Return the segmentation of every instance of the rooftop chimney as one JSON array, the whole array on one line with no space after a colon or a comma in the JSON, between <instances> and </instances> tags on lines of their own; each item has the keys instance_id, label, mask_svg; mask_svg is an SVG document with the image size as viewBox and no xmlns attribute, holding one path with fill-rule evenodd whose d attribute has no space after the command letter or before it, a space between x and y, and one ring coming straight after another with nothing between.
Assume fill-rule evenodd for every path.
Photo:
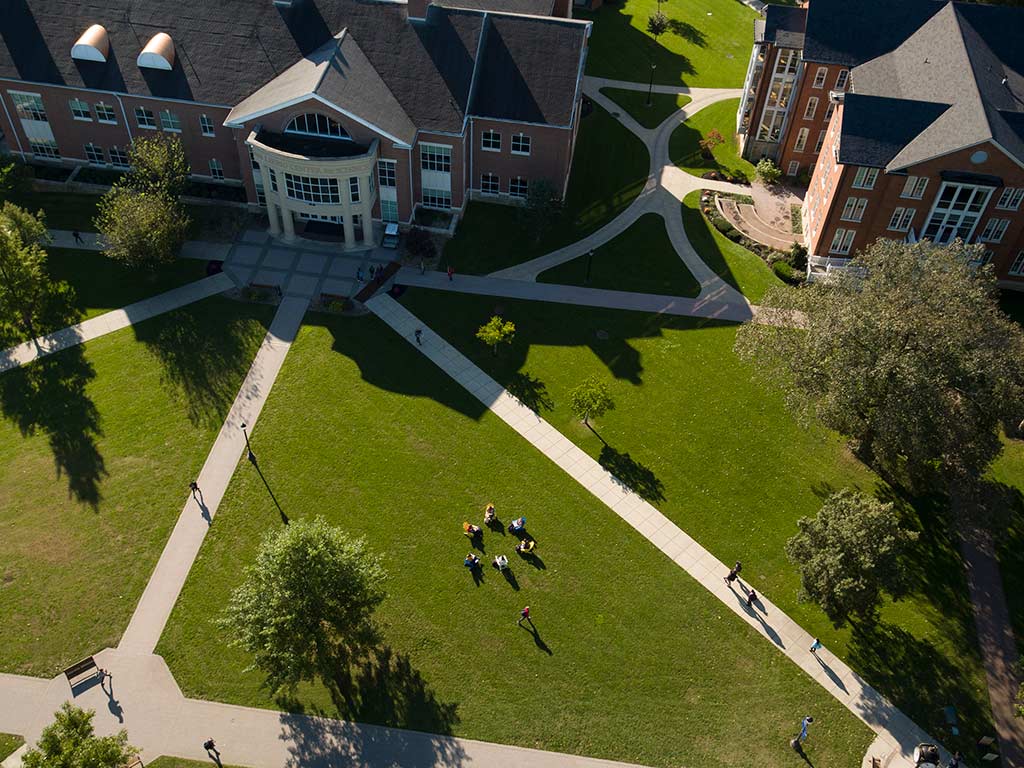
<instances>
[{"instance_id":1,"label":"rooftop chimney","mask_svg":"<svg viewBox=\"0 0 1024 768\"><path fill-rule=\"evenodd\" d=\"M422 20L426 18L427 10L431 0L407 0L407 18L415 20Z\"/></svg>"}]
</instances>

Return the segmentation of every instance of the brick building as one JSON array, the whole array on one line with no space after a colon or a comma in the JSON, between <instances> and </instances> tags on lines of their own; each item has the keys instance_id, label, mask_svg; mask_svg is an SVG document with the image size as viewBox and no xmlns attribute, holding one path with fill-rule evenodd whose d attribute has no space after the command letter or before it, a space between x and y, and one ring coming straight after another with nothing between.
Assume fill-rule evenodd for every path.
<instances>
[{"instance_id":1,"label":"brick building","mask_svg":"<svg viewBox=\"0 0 1024 768\"><path fill-rule=\"evenodd\" d=\"M881 237L946 243L956 238L985 245L984 259L993 261L1004 286L1024 288L1024 50L1019 37L1024 28L1024 9L933 0L812 0L803 8L769 6L764 19L756 23L754 47L737 121L743 155L751 160L772 156L788 176L810 177L801 217L811 279L847 265L853 254Z\"/></svg>"},{"instance_id":2,"label":"brick building","mask_svg":"<svg viewBox=\"0 0 1024 768\"><path fill-rule=\"evenodd\" d=\"M70 0L8 0L0 16L0 148L34 162L123 167L133 137L163 132L180 137L197 180L242 186L250 203L267 209L271 231L290 237L313 221L354 247L375 240L373 222L411 222L417 206L459 212L472 197L515 202L525 197L531 183L545 179L565 193L580 116L583 72L591 23L571 19L570 0L460 0L388 2L357 0L112 0L92 4Z\"/></svg>"}]
</instances>

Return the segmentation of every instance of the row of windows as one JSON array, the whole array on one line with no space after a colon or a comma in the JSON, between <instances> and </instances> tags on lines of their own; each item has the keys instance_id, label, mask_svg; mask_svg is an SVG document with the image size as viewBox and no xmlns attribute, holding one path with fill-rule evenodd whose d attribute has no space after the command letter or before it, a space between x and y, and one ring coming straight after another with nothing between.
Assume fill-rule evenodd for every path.
<instances>
[{"instance_id":1,"label":"row of windows","mask_svg":"<svg viewBox=\"0 0 1024 768\"><path fill-rule=\"evenodd\" d=\"M429 171L451 172L451 147L442 145L428 144L421 144L420 148L421 162L421 169Z\"/></svg>"},{"instance_id":2,"label":"row of windows","mask_svg":"<svg viewBox=\"0 0 1024 768\"><path fill-rule=\"evenodd\" d=\"M1015 258L1009 270L1009 274L1017 276L1024 275L1024 251L1020 251Z\"/></svg>"},{"instance_id":3,"label":"row of windows","mask_svg":"<svg viewBox=\"0 0 1024 768\"><path fill-rule=\"evenodd\" d=\"M338 204L342 203L339 182L337 178L304 177L285 172L285 179L286 194L291 199L317 204ZM361 201L361 189L359 177L348 177L349 201L354 204ZM277 191L276 175L272 168L269 175L272 191ZM371 176L369 192L372 196L374 189Z\"/></svg>"},{"instance_id":4,"label":"row of windows","mask_svg":"<svg viewBox=\"0 0 1024 768\"><path fill-rule=\"evenodd\" d=\"M484 194L496 195L500 194L500 177L494 174L486 173L481 175L481 192ZM528 181L522 177L513 177L509 179L508 189L508 193L511 197L520 198L526 198L528 190Z\"/></svg>"},{"instance_id":5,"label":"row of windows","mask_svg":"<svg viewBox=\"0 0 1024 768\"><path fill-rule=\"evenodd\" d=\"M176 133L180 133L182 129L181 121L178 115L168 109L159 112L161 126L164 131ZM156 129L157 123L153 111L143 106L137 106L134 110L137 126L146 129ZM207 115L203 114L200 118L200 128L203 136L211 137L215 135L214 128L212 121Z\"/></svg>"},{"instance_id":6,"label":"row of windows","mask_svg":"<svg viewBox=\"0 0 1024 768\"><path fill-rule=\"evenodd\" d=\"M809 136L810 128L803 127L799 129L794 147L794 152L801 152L805 151L806 145ZM817 154L823 144L827 134L827 130L820 130L813 151Z\"/></svg>"},{"instance_id":7,"label":"row of windows","mask_svg":"<svg viewBox=\"0 0 1024 768\"><path fill-rule=\"evenodd\" d=\"M818 67L812 84L812 88L820 89L824 87L828 71L828 67ZM841 69L838 74L833 89L837 91L844 91L847 85L849 77L849 71L846 69Z\"/></svg>"},{"instance_id":8,"label":"row of windows","mask_svg":"<svg viewBox=\"0 0 1024 768\"><path fill-rule=\"evenodd\" d=\"M511 135L511 150L512 154L523 155L530 155L531 151L531 137L522 133ZM484 130L481 135L481 148L486 151L500 151L502 147L502 138L499 132L492 130Z\"/></svg>"}]
</instances>

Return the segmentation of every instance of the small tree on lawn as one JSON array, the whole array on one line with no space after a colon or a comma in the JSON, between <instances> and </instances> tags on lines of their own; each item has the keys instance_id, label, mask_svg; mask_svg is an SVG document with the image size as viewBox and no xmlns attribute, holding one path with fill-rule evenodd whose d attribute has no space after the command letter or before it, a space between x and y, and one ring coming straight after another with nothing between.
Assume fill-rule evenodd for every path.
<instances>
[{"instance_id":1,"label":"small tree on lawn","mask_svg":"<svg viewBox=\"0 0 1024 768\"><path fill-rule=\"evenodd\" d=\"M541 179L529 183L526 201L523 210L527 229L532 232L535 242L539 242L557 219L561 212L561 201L553 184L548 179Z\"/></svg>"},{"instance_id":2,"label":"small tree on lawn","mask_svg":"<svg viewBox=\"0 0 1024 768\"><path fill-rule=\"evenodd\" d=\"M607 384L594 376L584 381L570 392L570 407L573 413L582 420L585 425L589 426L589 419L593 417L598 418L607 412L614 409L614 403Z\"/></svg>"},{"instance_id":3,"label":"small tree on lawn","mask_svg":"<svg viewBox=\"0 0 1024 768\"><path fill-rule=\"evenodd\" d=\"M319 517L312 520L298 520L265 536L253 564L246 568L244 581L233 593L220 625L235 637L233 643L254 656L254 667L263 670L273 691L318 676L329 683L373 638L371 615L385 597L383 586L386 575L378 557L370 553L363 539L354 539Z\"/></svg>"},{"instance_id":4,"label":"small tree on lawn","mask_svg":"<svg viewBox=\"0 0 1024 768\"><path fill-rule=\"evenodd\" d=\"M104 243L106 255L129 266L152 267L175 260L185 239L190 222L181 205L161 191L138 191L126 185L116 185L100 199L95 223Z\"/></svg>"},{"instance_id":5,"label":"small tree on lawn","mask_svg":"<svg viewBox=\"0 0 1024 768\"><path fill-rule=\"evenodd\" d=\"M12 203L6 202L0 209L0 324L15 327L31 338L37 336L37 328L46 304L46 299L55 287L45 271L46 253L42 245L50 241L44 221Z\"/></svg>"},{"instance_id":6,"label":"small tree on lawn","mask_svg":"<svg viewBox=\"0 0 1024 768\"><path fill-rule=\"evenodd\" d=\"M713 150L718 146L724 143L725 139L717 129L712 129L698 142L701 149L702 156L710 159L713 155Z\"/></svg>"},{"instance_id":7,"label":"small tree on lawn","mask_svg":"<svg viewBox=\"0 0 1024 768\"><path fill-rule=\"evenodd\" d=\"M417 258L421 261L425 261L436 257L436 247L430 233L423 229L417 227L411 229L406 236L405 245L408 252L412 257Z\"/></svg>"},{"instance_id":8,"label":"small tree on lawn","mask_svg":"<svg viewBox=\"0 0 1024 768\"><path fill-rule=\"evenodd\" d=\"M1001 311L994 270L971 264L982 252L958 242L944 248L927 242L911 245L882 238L855 259L862 271L841 273L825 284L818 283L798 291L780 289L770 292L761 303L777 315L791 318L798 327L749 324L739 328L735 350L784 391L787 404L805 421L815 420L855 440L860 457L892 478L920 488L933 488L936 478L950 489L965 488L986 474L991 463L1002 451L1002 425L1019 423L1024 412L1024 331Z\"/></svg>"},{"instance_id":9,"label":"small tree on lawn","mask_svg":"<svg viewBox=\"0 0 1024 768\"><path fill-rule=\"evenodd\" d=\"M493 316L488 322L480 327L475 336L484 343L492 348L493 355L497 356L498 345L504 343L510 344L514 338L515 330L515 324L511 321L504 320L499 316Z\"/></svg>"},{"instance_id":10,"label":"small tree on lawn","mask_svg":"<svg viewBox=\"0 0 1024 768\"><path fill-rule=\"evenodd\" d=\"M142 192L159 192L177 202L186 190L190 168L181 142L177 137L165 135L135 138L129 152L130 170L122 182L134 190Z\"/></svg>"},{"instance_id":11,"label":"small tree on lawn","mask_svg":"<svg viewBox=\"0 0 1024 768\"><path fill-rule=\"evenodd\" d=\"M767 185L772 185L776 184L780 181L782 174L781 170L771 159L766 157L761 159L755 167L755 172L758 179L763 183Z\"/></svg>"},{"instance_id":12,"label":"small tree on lawn","mask_svg":"<svg viewBox=\"0 0 1024 768\"><path fill-rule=\"evenodd\" d=\"M647 30L657 41L659 37L667 31L669 26L669 20L665 13L659 10L648 18L647 26ZM660 0L659 1L659 9L660 7Z\"/></svg>"},{"instance_id":13,"label":"small tree on lawn","mask_svg":"<svg viewBox=\"0 0 1024 768\"><path fill-rule=\"evenodd\" d=\"M126 731L122 729L116 736L100 737L95 736L92 720L95 712L91 710L83 710L65 702L55 714L55 721L44 729L36 747L28 750L22 758L22 767L27 768L123 768L136 753L137 749L128 744Z\"/></svg>"},{"instance_id":14,"label":"small tree on lawn","mask_svg":"<svg viewBox=\"0 0 1024 768\"><path fill-rule=\"evenodd\" d=\"M828 498L815 519L804 517L798 520L799 532L786 543L787 557L798 567L801 577L800 601L816 602L838 628L852 617L869 620L874 616L884 590L897 598L906 593L906 580L900 561L908 546L917 539L917 533L901 528L891 504L883 504L874 498L845 488Z\"/></svg>"}]
</instances>

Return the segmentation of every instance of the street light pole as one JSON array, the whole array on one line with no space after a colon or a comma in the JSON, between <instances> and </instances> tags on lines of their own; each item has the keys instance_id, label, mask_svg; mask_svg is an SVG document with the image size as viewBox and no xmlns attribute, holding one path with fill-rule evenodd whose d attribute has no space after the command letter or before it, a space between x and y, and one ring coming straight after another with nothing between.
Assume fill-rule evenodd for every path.
<instances>
[{"instance_id":1,"label":"street light pole","mask_svg":"<svg viewBox=\"0 0 1024 768\"><path fill-rule=\"evenodd\" d=\"M592 262L594 254L594 250L592 248L588 253L586 272L585 279L585 285L589 285L590 278L591 276Z\"/></svg>"},{"instance_id":2,"label":"street light pole","mask_svg":"<svg viewBox=\"0 0 1024 768\"><path fill-rule=\"evenodd\" d=\"M649 89L647 97L646 107L650 107L652 105L652 101L653 83L655 72L657 65L652 62L651 67Z\"/></svg>"},{"instance_id":3,"label":"street light pole","mask_svg":"<svg viewBox=\"0 0 1024 768\"><path fill-rule=\"evenodd\" d=\"M247 457L250 463L254 465L257 463L256 458L252 450L246 430L247 425L244 421L241 425L241 429L244 435L247 452Z\"/></svg>"}]
</instances>

